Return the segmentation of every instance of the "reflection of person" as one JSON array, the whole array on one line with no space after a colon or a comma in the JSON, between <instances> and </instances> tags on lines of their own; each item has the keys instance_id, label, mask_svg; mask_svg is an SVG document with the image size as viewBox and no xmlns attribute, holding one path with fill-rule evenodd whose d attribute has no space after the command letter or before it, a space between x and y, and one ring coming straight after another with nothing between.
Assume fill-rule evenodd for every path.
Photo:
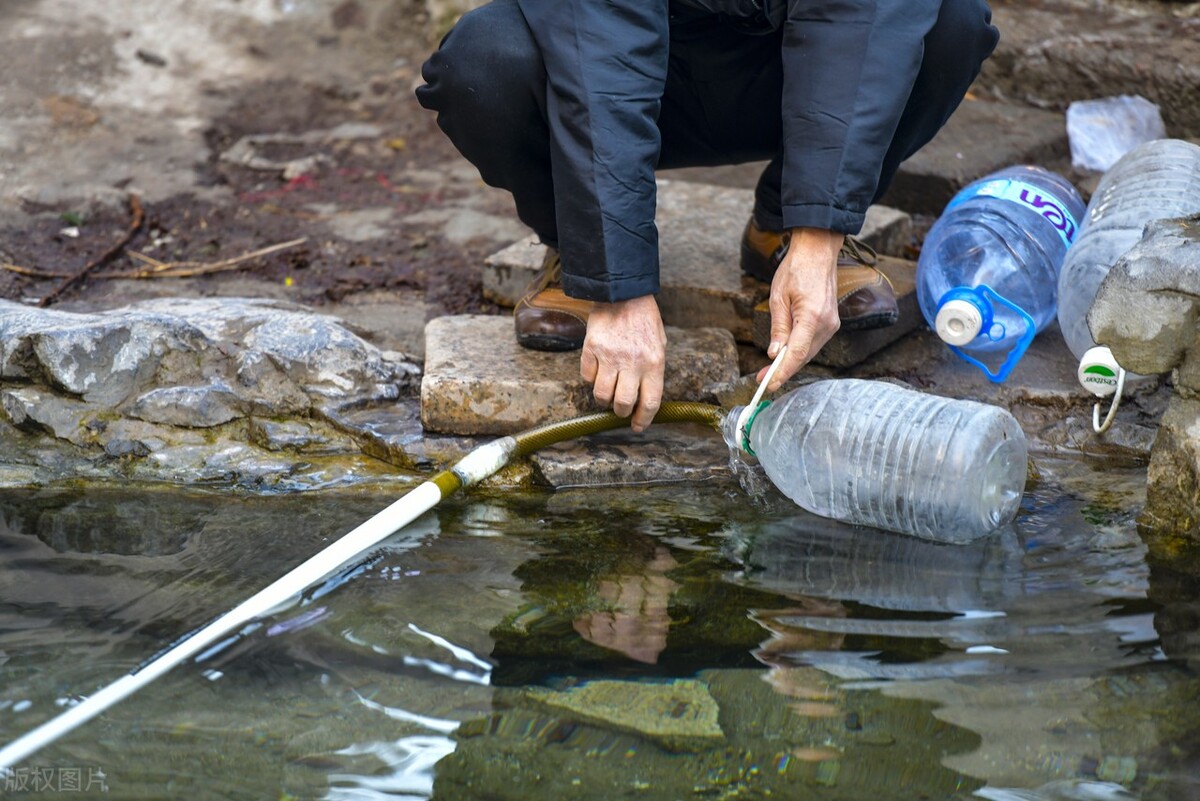
<instances>
[{"instance_id":1,"label":"reflection of person","mask_svg":"<svg viewBox=\"0 0 1200 801\"><path fill-rule=\"evenodd\" d=\"M666 547L657 546L653 557L639 574L624 574L599 582L598 595L611 606L607 609L582 615L574 621L573 627L583 638L599 646L620 652L639 662L654 664L666 646L670 620L668 610L671 595L679 586L664 574L678 565Z\"/></svg>"},{"instance_id":2,"label":"reflection of person","mask_svg":"<svg viewBox=\"0 0 1200 801\"><path fill-rule=\"evenodd\" d=\"M754 209L742 240L742 268L771 283L771 345L768 355L790 346L771 390L795 373L838 329L888 324L896 318L895 298L868 258L843 247L845 235L859 231L868 205L880 197L901 161L930 140L956 107L998 39L982 0L495 0L463 17L424 66L419 102L438 113L438 123L487 183L512 191L518 215L551 249L541 280L516 310L517 337L525 346L546 349L582 348L581 369L599 401L644 430L661 402L666 338L654 295L659 288L654 169L770 160L756 188Z\"/></svg>"}]
</instances>

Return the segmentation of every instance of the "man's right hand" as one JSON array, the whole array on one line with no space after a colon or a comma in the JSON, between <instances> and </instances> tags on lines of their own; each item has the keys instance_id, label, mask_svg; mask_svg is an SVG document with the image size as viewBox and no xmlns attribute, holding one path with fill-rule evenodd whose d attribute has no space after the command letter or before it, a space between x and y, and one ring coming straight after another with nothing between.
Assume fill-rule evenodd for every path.
<instances>
[{"instance_id":1,"label":"man's right hand","mask_svg":"<svg viewBox=\"0 0 1200 801\"><path fill-rule=\"evenodd\" d=\"M771 340L767 356L774 359L784 344L789 348L766 391L774 392L816 354L840 328L837 306L837 258L844 239L842 234L820 229L797 228L791 230L788 249L772 281L769 302L771 317ZM760 382L764 379L769 367L763 367L757 377Z\"/></svg>"},{"instance_id":2,"label":"man's right hand","mask_svg":"<svg viewBox=\"0 0 1200 801\"><path fill-rule=\"evenodd\" d=\"M654 296L648 295L614 303L597 303L588 318L587 331L581 354L581 376L592 385L595 399L604 406L611 406L616 415L631 418L631 427L636 432L642 432L650 425L662 402L665 361L666 335Z\"/></svg>"}]
</instances>

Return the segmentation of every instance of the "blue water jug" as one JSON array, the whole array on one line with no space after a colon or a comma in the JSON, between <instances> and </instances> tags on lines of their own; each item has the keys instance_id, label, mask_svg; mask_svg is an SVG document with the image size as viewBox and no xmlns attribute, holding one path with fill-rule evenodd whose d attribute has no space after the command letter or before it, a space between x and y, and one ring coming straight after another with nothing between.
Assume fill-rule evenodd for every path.
<instances>
[{"instance_id":1,"label":"blue water jug","mask_svg":"<svg viewBox=\"0 0 1200 801\"><path fill-rule=\"evenodd\" d=\"M918 299L924 318L956 355L981 369L992 382L1004 382L1034 338L1055 317L1058 274L1066 253L1076 237L1086 207L1077 191L1065 178L1040 167L1025 165L1001 170L972 183L957 193L927 234L919 257L916 276ZM994 370L979 357L1003 353L1003 362Z\"/></svg>"}]
</instances>

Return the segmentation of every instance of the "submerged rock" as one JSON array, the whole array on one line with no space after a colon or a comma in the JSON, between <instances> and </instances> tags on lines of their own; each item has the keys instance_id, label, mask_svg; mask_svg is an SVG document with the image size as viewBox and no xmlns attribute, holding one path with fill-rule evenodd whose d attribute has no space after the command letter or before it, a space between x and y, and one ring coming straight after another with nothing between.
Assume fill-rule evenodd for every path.
<instances>
[{"instance_id":1,"label":"submerged rock","mask_svg":"<svg viewBox=\"0 0 1200 801\"><path fill-rule=\"evenodd\" d=\"M655 683L601 680L579 685L564 692L532 687L526 694L530 701L555 711L564 712L585 722L636 734L658 743L669 751L682 752L705 750L722 743L724 735L718 722L718 706L702 682L690 680Z\"/></svg>"}]
</instances>

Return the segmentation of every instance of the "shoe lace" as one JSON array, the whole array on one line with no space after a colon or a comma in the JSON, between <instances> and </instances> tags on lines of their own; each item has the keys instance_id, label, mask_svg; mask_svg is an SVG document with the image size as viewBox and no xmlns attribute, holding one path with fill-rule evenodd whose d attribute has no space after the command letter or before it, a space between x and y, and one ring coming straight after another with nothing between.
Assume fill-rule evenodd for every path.
<instances>
[{"instance_id":1,"label":"shoe lace","mask_svg":"<svg viewBox=\"0 0 1200 801\"><path fill-rule=\"evenodd\" d=\"M540 270L522 294L523 300L528 301L536 295L551 286L561 284L561 259L557 249L548 248Z\"/></svg>"},{"instance_id":2,"label":"shoe lace","mask_svg":"<svg viewBox=\"0 0 1200 801\"><path fill-rule=\"evenodd\" d=\"M878 261L878 256L875 250L864 242L850 235L846 235L838 256L855 261L866 266L875 266Z\"/></svg>"},{"instance_id":3,"label":"shoe lace","mask_svg":"<svg viewBox=\"0 0 1200 801\"><path fill-rule=\"evenodd\" d=\"M543 262L542 269L536 281L537 286L535 291L540 291L550 286L561 282L561 275L562 269L560 256L558 250L550 247L547 252Z\"/></svg>"}]
</instances>

